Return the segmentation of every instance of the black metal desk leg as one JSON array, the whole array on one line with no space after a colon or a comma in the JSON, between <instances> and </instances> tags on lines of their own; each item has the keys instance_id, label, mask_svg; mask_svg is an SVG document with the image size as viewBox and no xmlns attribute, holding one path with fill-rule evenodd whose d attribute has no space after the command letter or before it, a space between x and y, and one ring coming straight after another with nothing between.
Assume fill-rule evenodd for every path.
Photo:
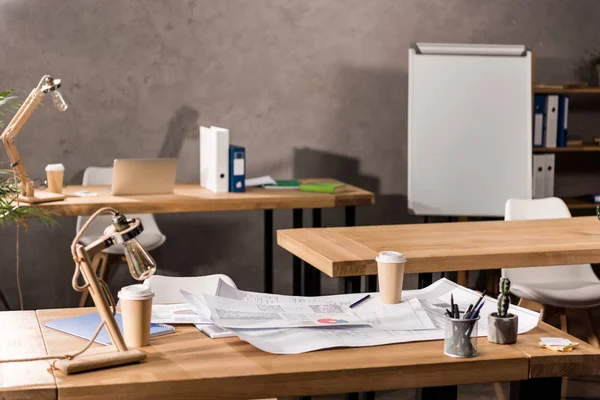
<instances>
[{"instance_id":1,"label":"black metal desk leg","mask_svg":"<svg viewBox=\"0 0 600 400\"><path fill-rule=\"evenodd\" d=\"M418 400L456 400L458 396L457 395L457 386L441 386L439 387L432 387L417 389L416 398Z\"/></svg>"},{"instance_id":2,"label":"black metal desk leg","mask_svg":"<svg viewBox=\"0 0 600 400\"><path fill-rule=\"evenodd\" d=\"M345 279L345 293L358 293L361 291L360 286L361 281L361 277L349 277ZM356 222L356 211L355 206L345 206L345 226L355 226Z\"/></svg>"},{"instance_id":3,"label":"black metal desk leg","mask_svg":"<svg viewBox=\"0 0 600 400\"><path fill-rule=\"evenodd\" d=\"M556 400L561 400L561 392L562 378L558 377L559 378L541 378L512 382L510 384L510 400L524 400L533 399Z\"/></svg>"},{"instance_id":4,"label":"black metal desk leg","mask_svg":"<svg viewBox=\"0 0 600 400\"><path fill-rule=\"evenodd\" d=\"M264 259L264 289L265 293L273 293L273 210L264 210L264 253L263 255Z\"/></svg>"},{"instance_id":5,"label":"black metal desk leg","mask_svg":"<svg viewBox=\"0 0 600 400\"><path fill-rule=\"evenodd\" d=\"M302 260L294 255L293 257L293 295L298 296L302 295ZM303 225L303 209L293 209L293 228L301 228Z\"/></svg>"},{"instance_id":6,"label":"black metal desk leg","mask_svg":"<svg viewBox=\"0 0 600 400\"><path fill-rule=\"evenodd\" d=\"M418 288L423 288L428 286L433 283L432 282L433 278L433 274L431 273L419 273L418 276ZM424 216L423 219L424 217L423 223L429 223L429 216Z\"/></svg>"},{"instance_id":7,"label":"black metal desk leg","mask_svg":"<svg viewBox=\"0 0 600 400\"><path fill-rule=\"evenodd\" d=\"M303 265L304 281L304 296L316 296L320 295L321 291L321 283L320 281L321 275L320 271L304 261ZM312 227L318 228L322 227L322 210L318 208L316 209L312 209Z\"/></svg>"}]
</instances>

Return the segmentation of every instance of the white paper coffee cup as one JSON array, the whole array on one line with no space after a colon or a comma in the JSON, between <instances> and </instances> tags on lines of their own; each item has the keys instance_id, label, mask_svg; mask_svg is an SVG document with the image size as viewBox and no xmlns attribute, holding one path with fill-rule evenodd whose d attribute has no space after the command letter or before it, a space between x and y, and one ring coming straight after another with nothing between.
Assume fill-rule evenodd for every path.
<instances>
[{"instance_id":1,"label":"white paper coffee cup","mask_svg":"<svg viewBox=\"0 0 600 400\"><path fill-rule=\"evenodd\" d=\"M391 251L382 251L376 258L378 269L378 278L380 298L383 304L395 304L400 303L401 298L405 263L406 263L406 259L402 253Z\"/></svg>"},{"instance_id":2,"label":"white paper coffee cup","mask_svg":"<svg viewBox=\"0 0 600 400\"><path fill-rule=\"evenodd\" d=\"M124 338L125 342L128 347L135 348L143 347L149 345L150 329L152 309L152 299L154 295L153 291L149 288L141 284L133 284L135 285L126 286L121 289L118 294L123 322Z\"/></svg>"},{"instance_id":3,"label":"white paper coffee cup","mask_svg":"<svg viewBox=\"0 0 600 400\"><path fill-rule=\"evenodd\" d=\"M48 164L45 169L46 171L47 177L48 191L53 193L62 194L63 185L64 179L64 173L65 169L63 164Z\"/></svg>"}]
</instances>

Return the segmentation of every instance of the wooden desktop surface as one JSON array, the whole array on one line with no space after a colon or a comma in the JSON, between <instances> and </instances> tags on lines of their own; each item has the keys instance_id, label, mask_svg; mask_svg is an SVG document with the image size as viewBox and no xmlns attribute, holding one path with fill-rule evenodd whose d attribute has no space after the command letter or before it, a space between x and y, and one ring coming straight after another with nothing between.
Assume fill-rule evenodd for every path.
<instances>
[{"instance_id":1,"label":"wooden desktop surface","mask_svg":"<svg viewBox=\"0 0 600 400\"><path fill-rule=\"evenodd\" d=\"M407 258L405 273L477 270L533 266L568 265L600 262L600 221L595 217L576 217L568 219L470 222L331 228L317 228L278 230L277 235L277 244L331 277L373 275L377 273L375 258L381 250L392 250L402 252Z\"/></svg>"},{"instance_id":2,"label":"wooden desktop surface","mask_svg":"<svg viewBox=\"0 0 600 400\"><path fill-rule=\"evenodd\" d=\"M334 207L368 205L375 204L375 194L351 185L346 185L343 191L335 194L328 194L304 192L297 190L271 190L260 188L248 188L245 193L214 193L202 187L198 184L176 184L174 194L131 196L112 196L109 192L109 186L67 186L63 191L68 197L62 201L39 204L37 206L50 210L60 216L67 216L90 215L98 209L107 206L113 207L124 213L157 213L202 212L244 210L277 209L310 208L330 208ZM73 194L82 190L97 193L97 196L77 197ZM339 182L332 179L305 179L304 181L316 181Z\"/></svg>"},{"instance_id":3,"label":"wooden desktop surface","mask_svg":"<svg viewBox=\"0 0 600 400\"><path fill-rule=\"evenodd\" d=\"M0 397L17 392L21 398L36 394L43 398L75 399L111 399L115 398L142 399L192 398L197 399L245 399L265 397L311 395L502 381L511 381L542 377L595 375L600 373L600 352L585 343L571 353L558 353L536 348L540 337L566 335L551 326L542 323L536 329L519 337L517 345L491 345L484 337L478 340L480 356L469 359L457 359L443 355L443 341L419 342L363 348L348 348L319 351L295 355L274 355L263 352L236 338L210 340L190 325L177 326L175 334L151 339L151 346L144 348L148 355L147 361L139 364L73 375L49 370L50 361L21 364L0 364ZM49 354L63 354L79 350L87 341L43 327L46 321L78 315L94 311L88 309L37 310L37 321L34 312L0 312L1 325L16 327L3 330L0 344L3 359L44 354L44 343ZM108 347L94 345L90 352L113 351ZM57 390L52 390L55 381Z\"/></svg>"}]
</instances>

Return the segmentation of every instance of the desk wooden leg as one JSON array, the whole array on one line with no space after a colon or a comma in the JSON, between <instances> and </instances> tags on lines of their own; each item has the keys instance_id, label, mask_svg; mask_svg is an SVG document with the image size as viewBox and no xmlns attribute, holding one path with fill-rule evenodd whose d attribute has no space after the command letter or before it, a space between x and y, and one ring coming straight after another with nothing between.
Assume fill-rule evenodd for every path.
<instances>
[{"instance_id":1,"label":"desk wooden leg","mask_svg":"<svg viewBox=\"0 0 600 400\"><path fill-rule=\"evenodd\" d=\"M273 210L264 210L264 249L263 253L264 261L264 289L265 293L273 293Z\"/></svg>"},{"instance_id":2,"label":"desk wooden leg","mask_svg":"<svg viewBox=\"0 0 600 400\"><path fill-rule=\"evenodd\" d=\"M555 378L540 378L521 381L510 382L510 400L524 400L533 399L556 400L561 400L561 377Z\"/></svg>"},{"instance_id":3,"label":"desk wooden leg","mask_svg":"<svg viewBox=\"0 0 600 400\"><path fill-rule=\"evenodd\" d=\"M456 400L458 396L457 395L457 386L441 386L439 387L432 387L417 389L416 394L416 400Z\"/></svg>"},{"instance_id":4,"label":"desk wooden leg","mask_svg":"<svg viewBox=\"0 0 600 400\"><path fill-rule=\"evenodd\" d=\"M293 295L298 296L302 296L302 260L294 255L293 257ZM303 209L293 209L293 228L301 228L303 225Z\"/></svg>"}]
</instances>

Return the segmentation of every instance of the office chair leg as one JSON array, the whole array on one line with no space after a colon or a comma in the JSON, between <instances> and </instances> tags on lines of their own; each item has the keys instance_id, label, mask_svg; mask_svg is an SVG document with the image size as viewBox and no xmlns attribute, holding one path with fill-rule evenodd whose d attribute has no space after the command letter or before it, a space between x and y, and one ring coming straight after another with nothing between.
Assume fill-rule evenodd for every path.
<instances>
[{"instance_id":1,"label":"office chair leg","mask_svg":"<svg viewBox=\"0 0 600 400\"><path fill-rule=\"evenodd\" d=\"M502 385L500 382L496 382L494 383L494 387L496 398L498 400L505 400L506 398Z\"/></svg>"},{"instance_id":2,"label":"office chair leg","mask_svg":"<svg viewBox=\"0 0 600 400\"><path fill-rule=\"evenodd\" d=\"M595 348L600 348L600 343L597 334L596 330L592 321L591 312L590 314L590 309L581 310L582 319L586 333L588 342Z\"/></svg>"},{"instance_id":3,"label":"office chair leg","mask_svg":"<svg viewBox=\"0 0 600 400\"><path fill-rule=\"evenodd\" d=\"M521 307L526 308L536 312L541 312L542 306L540 303L522 298L519 299L518 306Z\"/></svg>"}]
</instances>

